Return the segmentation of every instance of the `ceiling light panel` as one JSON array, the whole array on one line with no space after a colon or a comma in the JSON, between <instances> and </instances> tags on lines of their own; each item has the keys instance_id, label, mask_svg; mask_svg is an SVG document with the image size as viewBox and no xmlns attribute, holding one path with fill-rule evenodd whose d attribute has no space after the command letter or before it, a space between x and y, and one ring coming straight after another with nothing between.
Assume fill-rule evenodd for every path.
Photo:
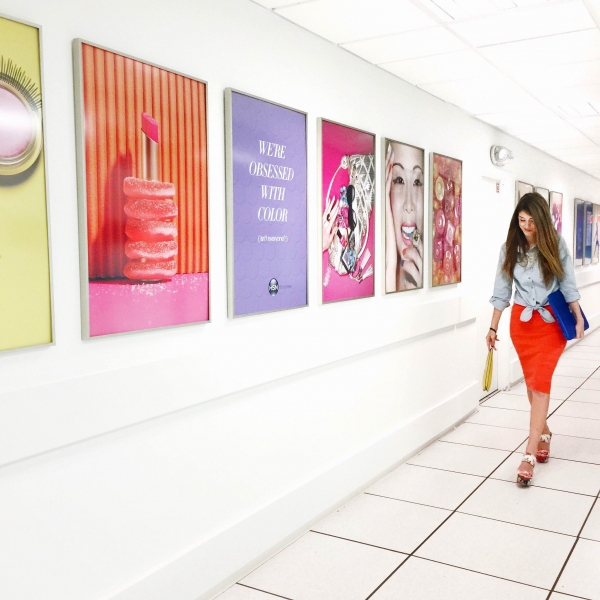
<instances>
[{"instance_id":1,"label":"ceiling light panel","mask_svg":"<svg viewBox=\"0 0 600 600\"><path fill-rule=\"evenodd\" d=\"M504 71L517 74L525 70L531 71L539 67L596 60L600 60L600 31L596 29L564 34L494 46L481 48L480 52L494 64Z\"/></svg>"},{"instance_id":2,"label":"ceiling light panel","mask_svg":"<svg viewBox=\"0 0 600 600\"><path fill-rule=\"evenodd\" d=\"M413 84L418 86L426 84L497 75L500 73L487 61L472 50L461 51L383 64L382 68Z\"/></svg>"},{"instance_id":3,"label":"ceiling light panel","mask_svg":"<svg viewBox=\"0 0 600 600\"><path fill-rule=\"evenodd\" d=\"M524 110L535 110L541 107L539 103L504 76L499 77L488 77L422 85L421 88L442 99L458 106L472 114L479 114L499 112L513 108L520 108Z\"/></svg>"},{"instance_id":4,"label":"ceiling light panel","mask_svg":"<svg viewBox=\"0 0 600 600\"><path fill-rule=\"evenodd\" d=\"M441 26L431 28L346 44L342 44L343 47L374 64L378 64L427 56L462 50L468 48L457 37Z\"/></svg>"},{"instance_id":5,"label":"ceiling light panel","mask_svg":"<svg viewBox=\"0 0 600 600\"><path fill-rule=\"evenodd\" d=\"M371 0L367 3L362 0L320 0L278 9L277 13L305 28L337 44L366 39L436 26L436 22L408 0Z\"/></svg>"},{"instance_id":6,"label":"ceiling light panel","mask_svg":"<svg viewBox=\"0 0 600 600\"><path fill-rule=\"evenodd\" d=\"M449 27L469 43L477 47L493 45L595 28L596 24L581 0L532 8L524 11L503 11L491 16L459 23L450 23Z\"/></svg>"}]
</instances>

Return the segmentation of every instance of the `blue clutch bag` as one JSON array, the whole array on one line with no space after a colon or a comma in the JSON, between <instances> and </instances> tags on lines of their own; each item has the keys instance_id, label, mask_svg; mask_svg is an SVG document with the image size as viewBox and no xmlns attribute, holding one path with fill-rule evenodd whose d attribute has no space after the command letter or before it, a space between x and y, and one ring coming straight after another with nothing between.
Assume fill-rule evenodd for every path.
<instances>
[{"instance_id":1,"label":"blue clutch bag","mask_svg":"<svg viewBox=\"0 0 600 600\"><path fill-rule=\"evenodd\" d=\"M565 299L561 291L557 290L548 296L548 301L554 313L556 319L566 339L571 340L575 338L576 334L576 319ZM582 309L582 314L584 321L584 330L589 329L589 324Z\"/></svg>"}]
</instances>

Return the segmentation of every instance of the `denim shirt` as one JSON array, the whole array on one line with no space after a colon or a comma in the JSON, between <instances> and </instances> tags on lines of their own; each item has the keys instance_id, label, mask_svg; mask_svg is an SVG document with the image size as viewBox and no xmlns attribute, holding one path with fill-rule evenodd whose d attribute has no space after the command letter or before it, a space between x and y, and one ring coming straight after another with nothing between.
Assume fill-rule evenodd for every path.
<instances>
[{"instance_id":1,"label":"denim shirt","mask_svg":"<svg viewBox=\"0 0 600 600\"><path fill-rule=\"evenodd\" d=\"M552 314L544 308L548 303L548 295L556 290L561 289L567 303L576 301L581 298L577 288L572 260L566 243L562 236L559 236L559 255L565 273L562 279L554 278L547 288L539 267L537 246L533 247L526 252L524 257L515 266L512 278L508 277L502 270L506 252L505 245L501 247L493 294L489 301L495 308L502 311L510 305L513 280L515 285L514 303L526 307L521 316L521 321L530 321L534 310L537 310L544 321L549 323L554 321Z\"/></svg>"}]
</instances>

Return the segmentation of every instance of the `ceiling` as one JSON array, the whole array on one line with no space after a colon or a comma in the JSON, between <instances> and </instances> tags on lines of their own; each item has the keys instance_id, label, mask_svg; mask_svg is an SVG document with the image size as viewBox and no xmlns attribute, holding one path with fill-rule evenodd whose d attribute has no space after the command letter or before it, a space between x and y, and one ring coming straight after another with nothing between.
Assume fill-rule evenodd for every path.
<instances>
[{"instance_id":1,"label":"ceiling","mask_svg":"<svg viewBox=\"0 0 600 600\"><path fill-rule=\"evenodd\" d=\"M340 46L387 71L536 147L600 179L600 0L251 0L256 3Z\"/></svg>"}]
</instances>

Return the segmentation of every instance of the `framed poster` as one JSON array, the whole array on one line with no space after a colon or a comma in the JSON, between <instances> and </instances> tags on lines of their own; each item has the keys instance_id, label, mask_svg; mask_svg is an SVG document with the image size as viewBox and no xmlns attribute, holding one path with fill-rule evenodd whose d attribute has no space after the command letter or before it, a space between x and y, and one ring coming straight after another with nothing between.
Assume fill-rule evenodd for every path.
<instances>
[{"instance_id":1,"label":"framed poster","mask_svg":"<svg viewBox=\"0 0 600 600\"><path fill-rule=\"evenodd\" d=\"M523 182L517 180L516 187L516 200L515 205L519 201L524 194L529 193L533 193L534 189L533 185Z\"/></svg>"},{"instance_id":2,"label":"framed poster","mask_svg":"<svg viewBox=\"0 0 600 600\"><path fill-rule=\"evenodd\" d=\"M550 201L550 193L548 189L539 187L535 187L535 192L539 194L549 203Z\"/></svg>"},{"instance_id":3,"label":"framed poster","mask_svg":"<svg viewBox=\"0 0 600 600\"><path fill-rule=\"evenodd\" d=\"M593 214L592 237L592 264L597 264L600 260L600 205L594 203L593 208Z\"/></svg>"},{"instance_id":4,"label":"framed poster","mask_svg":"<svg viewBox=\"0 0 600 600\"><path fill-rule=\"evenodd\" d=\"M0 16L0 351L53 343L53 336L46 169L46 159L44 150L42 69L41 64L41 31L37 26Z\"/></svg>"},{"instance_id":5,"label":"framed poster","mask_svg":"<svg viewBox=\"0 0 600 600\"><path fill-rule=\"evenodd\" d=\"M320 123L322 223L321 247L323 252L322 265L322 303L374 296L375 235L374 218L375 196L375 135L322 119Z\"/></svg>"},{"instance_id":6,"label":"framed poster","mask_svg":"<svg viewBox=\"0 0 600 600\"><path fill-rule=\"evenodd\" d=\"M431 153L431 200L432 208L431 215L432 263L432 287L457 283L461 282L462 250L462 161L434 153Z\"/></svg>"},{"instance_id":7,"label":"framed poster","mask_svg":"<svg viewBox=\"0 0 600 600\"><path fill-rule=\"evenodd\" d=\"M206 83L80 40L74 40L74 54L78 166L83 334L84 338L209 321L209 290Z\"/></svg>"},{"instance_id":8,"label":"framed poster","mask_svg":"<svg viewBox=\"0 0 600 600\"><path fill-rule=\"evenodd\" d=\"M584 201L579 199L575 199L574 232L574 266L580 266L583 264L584 248L585 220Z\"/></svg>"},{"instance_id":9,"label":"framed poster","mask_svg":"<svg viewBox=\"0 0 600 600\"><path fill-rule=\"evenodd\" d=\"M227 190L228 306L231 317L307 306L307 148L306 135L307 121L305 113L236 91L227 88L225 93L226 121Z\"/></svg>"},{"instance_id":10,"label":"framed poster","mask_svg":"<svg viewBox=\"0 0 600 600\"><path fill-rule=\"evenodd\" d=\"M584 212L585 230L584 237L585 241L584 254L584 259L583 261L584 265L591 264L592 260L593 232L593 204L590 202L585 202L584 207Z\"/></svg>"},{"instance_id":11,"label":"framed poster","mask_svg":"<svg viewBox=\"0 0 600 600\"><path fill-rule=\"evenodd\" d=\"M421 148L384 138L384 154L386 158L384 169L385 197L384 223L385 241L385 292L390 293L423 288L424 280L424 213L425 151Z\"/></svg>"},{"instance_id":12,"label":"framed poster","mask_svg":"<svg viewBox=\"0 0 600 600\"><path fill-rule=\"evenodd\" d=\"M562 214L563 194L556 192L550 192L550 211L554 227L559 234L562 234Z\"/></svg>"}]
</instances>

